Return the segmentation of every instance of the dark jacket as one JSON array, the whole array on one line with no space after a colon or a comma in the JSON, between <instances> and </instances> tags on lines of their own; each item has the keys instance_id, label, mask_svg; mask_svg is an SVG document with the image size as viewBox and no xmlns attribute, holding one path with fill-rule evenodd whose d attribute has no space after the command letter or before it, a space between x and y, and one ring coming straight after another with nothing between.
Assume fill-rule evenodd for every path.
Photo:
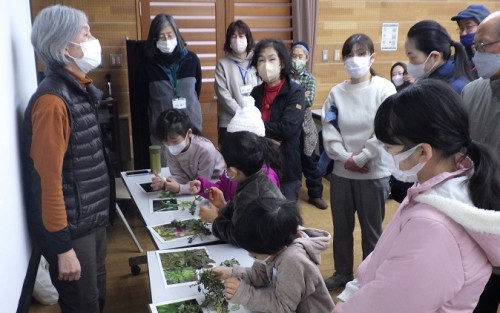
<instances>
[{"instance_id":1,"label":"dark jacket","mask_svg":"<svg viewBox=\"0 0 500 313\"><path fill-rule=\"evenodd\" d=\"M300 139L305 110L305 93L303 88L300 84L292 83L288 77L286 80L279 93L272 104L271 111L270 122L264 122L266 133L266 137L281 142L280 149L281 156L283 163L282 175L281 182L289 182L301 179L301 158ZM261 110L264 93L264 83L257 86L252 90L251 95L255 100L255 105Z\"/></svg>"},{"instance_id":2,"label":"dark jacket","mask_svg":"<svg viewBox=\"0 0 500 313\"><path fill-rule=\"evenodd\" d=\"M457 77L459 78L454 77L455 73L455 64L453 61L449 60L438 68L433 72L429 76L429 78L439 79L450 84L451 87L459 94L460 94L462 90L470 81L467 77Z\"/></svg>"},{"instance_id":3,"label":"dark jacket","mask_svg":"<svg viewBox=\"0 0 500 313\"><path fill-rule=\"evenodd\" d=\"M23 128L24 142L24 168L26 192L25 197L29 230L32 237L41 247L42 253L57 254L67 251L72 248L70 241L91 233L95 228L108 225L110 210L114 210L115 201L114 196L114 180L104 147L101 132L98 121L97 108L98 102L102 95L101 91L91 84L85 91L77 80L62 68L52 69L48 68L46 72L46 76L31 99L25 112ZM68 226L60 231L54 232L47 231L43 225L41 213L41 181L30 156L32 133L32 111L37 99L44 94L52 94L58 96L64 101L70 121L71 130L68 148L64 157L62 173L62 187L67 217Z\"/></svg>"},{"instance_id":4,"label":"dark jacket","mask_svg":"<svg viewBox=\"0 0 500 313\"><path fill-rule=\"evenodd\" d=\"M202 115L199 97L201 90L202 78L200 60L196 54L186 49L181 49L179 53L177 48L172 55L167 55L159 52L154 59L145 63L145 70L147 79L149 99L148 100L148 111L150 131L152 135L156 137L156 125L158 116L164 111L173 108L172 100L179 97L186 99L186 109L184 110L189 117L194 126L201 131L202 127ZM161 140L161 138L156 139Z\"/></svg>"},{"instance_id":5,"label":"dark jacket","mask_svg":"<svg viewBox=\"0 0 500 313\"><path fill-rule=\"evenodd\" d=\"M260 170L258 172L250 176L245 180L239 183L236 192L236 197L224 207L220 216L215 219L212 225L212 231L214 235L223 241L237 246L237 243L233 237L234 226L238 217L238 213L239 211L248 209L248 204L253 201L259 198L272 198L285 199L278 187L266 176L268 175Z\"/></svg>"}]
</instances>

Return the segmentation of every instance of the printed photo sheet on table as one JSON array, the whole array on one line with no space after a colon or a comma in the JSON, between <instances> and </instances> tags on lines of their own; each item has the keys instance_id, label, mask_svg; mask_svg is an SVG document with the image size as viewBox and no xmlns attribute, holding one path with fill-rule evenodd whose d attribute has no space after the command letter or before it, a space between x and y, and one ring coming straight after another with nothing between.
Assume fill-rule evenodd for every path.
<instances>
[{"instance_id":1,"label":"printed photo sheet on table","mask_svg":"<svg viewBox=\"0 0 500 313\"><path fill-rule=\"evenodd\" d=\"M148 265L152 302L159 303L173 300L200 296L197 286L193 283L173 283L169 285L165 277L165 272L161 263L162 255L174 252L181 252L190 249L206 249L209 258L214 261L213 266L218 266L223 262L227 260L235 259L239 262L240 266L250 267L253 263L253 258L251 258L246 250L227 244L212 245L156 251L151 251L147 252ZM173 275L179 281L183 281L178 277L184 275L180 271L177 276ZM183 276L189 277L188 272ZM188 280L189 278L184 279Z\"/></svg>"}]
</instances>

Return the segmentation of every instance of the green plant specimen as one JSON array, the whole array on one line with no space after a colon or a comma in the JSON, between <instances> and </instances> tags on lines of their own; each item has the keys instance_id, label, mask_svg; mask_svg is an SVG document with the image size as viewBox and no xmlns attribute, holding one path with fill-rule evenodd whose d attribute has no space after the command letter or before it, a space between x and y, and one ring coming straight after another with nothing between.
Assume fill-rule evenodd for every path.
<instances>
[{"instance_id":1,"label":"green plant specimen","mask_svg":"<svg viewBox=\"0 0 500 313\"><path fill-rule=\"evenodd\" d=\"M190 244L197 237L201 239L205 236L207 236L211 234L208 224L198 219L191 219L182 221L178 220L174 220L170 223L162 225L154 226L152 227L154 231L166 241L189 236L188 241Z\"/></svg>"},{"instance_id":2,"label":"green plant specimen","mask_svg":"<svg viewBox=\"0 0 500 313\"><path fill-rule=\"evenodd\" d=\"M169 285L197 281L197 270L204 268L209 268L213 266L209 263L214 263L213 259L210 259L205 249L190 249L190 250L162 253L159 255L165 279Z\"/></svg>"},{"instance_id":3,"label":"green plant specimen","mask_svg":"<svg viewBox=\"0 0 500 313\"><path fill-rule=\"evenodd\" d=\"M190 300L188 300L180 302L160 305L156 306L157 312L160 313L202 313L202 311L201 307L194 298Z\"/></svg>"},{"instance_id":4,"label":"green plant specimen","mask_svg":"<svg viewBox=\"0 0 500 313\"><path fill-rule=\"evenodd\" d=\"M219 264L221 265L219 266L233 267L235 265L240 265L239 261L238 261L234 258L233 258L229 260L225 260Z\"/></svg>"},{"instance_id":5,"label":"green plant specimen","mask_svg":"<svg viewBox=\"0 0 500 313\"><path fill-rule=\"evenodd\" d=\"M203 307L213 308L217 313L229 313L228 303L224 296L225 287L223 281L219 279L215 273L209 270L204 270L200 275L198 282L198 291L204 293L205 298L201 305ZM206 291L204 291L201 286L202 284Z\"/></svg>"},{"instance_id":6,"label":"green plant specimen","mask_svg":"<svg viewBox=\"0 0 500 313\"><path fill-rule=\"evenodd\" d=\"M192 216L195 214L197 203L204 199L200 196L195 196L193 200L189 201L181 201L176 198L176 193L168 191L163 191L158 198L162 199L161 208L159 209L153 209L154 212L162 211L183 210L188 210ZM166 198L168 200L162 200Z\"/></svg>"}]
</instances>

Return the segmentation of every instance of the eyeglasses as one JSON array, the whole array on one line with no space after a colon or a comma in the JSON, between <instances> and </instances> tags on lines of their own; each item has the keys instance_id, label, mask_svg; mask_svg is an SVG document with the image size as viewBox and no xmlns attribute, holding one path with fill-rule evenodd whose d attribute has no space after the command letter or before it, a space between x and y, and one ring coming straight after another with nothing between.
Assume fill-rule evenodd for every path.
<instances>
[{"instance_id":1,"label":"eyeglasses","mask_svg":"<svg viewBox=\"0 0 500 313\"><path fill-rule=\"evenodd\" d=\"M486 47L499 43L500 43L500 40L496 40L498 41L489 42L485 43L486 42L474 42L473 45L474 50L480 52L484 52Z\"/></svg>"},{"instance_id":2,"label":"eyeglasses","mask_svg":"<svg viewBox=\"0 0 500 313\"><path fill-rule=\"evenodd\" d=\"M458 26L460 27L455 30L459 33L457 34L461 34L465 32L467 34L474 33L477 28L478 25L472 24L468 24L470 25Z\"/></svg>"},{"instance_id":3,"label":"eyeglasses","mask_svg":"<svg viewBox=\"0 0 500 313\"><path fill-rule=\"evenodd\" d=\"M176 38L175 34L159 34L157 38L158 41L164 41Z\"/></svg>"}]
</instances>

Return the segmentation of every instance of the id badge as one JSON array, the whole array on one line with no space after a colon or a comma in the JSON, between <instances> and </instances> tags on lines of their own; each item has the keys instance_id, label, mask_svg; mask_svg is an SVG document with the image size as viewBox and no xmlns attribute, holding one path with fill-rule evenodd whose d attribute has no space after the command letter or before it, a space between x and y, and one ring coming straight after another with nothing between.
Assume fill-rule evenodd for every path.
<instances>
[{"instance_id":1,"label":"id badge","mask_svg":"<svg viewBox=\"0 0 500 313\"><path fill-rule=\"evenodd\" d=\"M173 108L176 109L186 109L186 98L176 98L172 100Z\"/></svg>"},{"instance_id":2,"label":"id badge","mask_svg":"<svg viewBox=\"0 0 500 313\"><path fill-rule=\"evenodd\" d=\"M250 95L251 92L253 88L252 85L248 84L247 85L241 86L240 89L240 93L243 95Z\"/></svg>"}]
</instances>

